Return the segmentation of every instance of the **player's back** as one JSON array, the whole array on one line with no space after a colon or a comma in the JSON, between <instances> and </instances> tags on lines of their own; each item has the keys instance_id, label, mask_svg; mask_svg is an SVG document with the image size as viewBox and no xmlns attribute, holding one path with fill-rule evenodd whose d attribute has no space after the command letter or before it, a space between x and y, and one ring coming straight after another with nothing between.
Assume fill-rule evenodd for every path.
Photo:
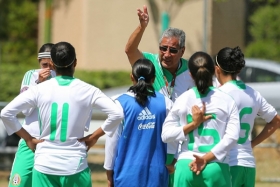
<instances>
[{"instance_id":1,"label":"player's back","mask_svg":"<svg viewBox=\"0 0 280 187\"><path fill-rule=\"evenodd\" d=\"M222 92L216 88L211 87L205 94L200 94L196 87L195 87L181 95L176 101L174 105L172 110L177 110L177 112L180 117L180 125L184 125L192 122L192 106L196 105L200 107L205 103L206 109L206 114L211 114L212 118L203 123L196 129L192 131L187 135L185 140L181 147L182 153L180 154L178 159L184 158L185 159L193 159L193 154L203 155L208 152L218 144L222 139L225 134L229 124L235 129L238 122L237 109L234 101L229 95ZM233 139L237 137L238 134L233 133L232 135ZM227 160L221 161L227 163Z\"/></svg>"},{"instance_id":2,"label":"player's back","mask_svg":"<svg viewBox=\"0 0 280 187\"><path fill-rule=\"evenodd\" d=\"M169 111L172 105L172 101L157 92L155 97L149 97L147 103L143 106L138 103L137 102L133 93L126 93L117 98L123 109L124 113L124 121L122 134L118 143L117 155L114 167L114 182L116 186L128 186L133 183L142 186L166 186L168 183L168 173L165 166L167 148L165 143L161 142L161 137L162 125L166 117L167 111Z\"/></svg>"},{"instance_id":3,"label":"player's back","mask_svg":"<svg viewBox=\"0 0 280 187\"><path fill-rule=\"evenodd\" d=\"M275 116L274 109L271 105L267 103L265 99L261 96L259 92L256 91L242 82L240 81L233 80L228 82L219 88L224 92L232 96L235 101L239 111L240 121L240 131L239 138L237 143L230 152L230 165L239 165L253 167L255 166L255 162L251 146L251 142L249 138L253 129L254 125L254 121L257 115L262 116L267 122Z\"/></svg>"},{"instance_id":4,"label":"player's back","mask_svg":"<svg viewBox=\"0 0 280 187\"><path fill-rule=\"evenodd\" d=\"M40 93L42 93L38 95L38 104L40 116L41 124L41 138L45 139L49 139L51 141L58 141L65 142L66 140L79 138L83 136L85 124L91 111L92 105L95 99L95 96L94 92L98 92L96 96L98 96L100 90L89 85L83 82L78 79L71 78L67 79L61 79L61 77L57 77L52 79L44 85L43 84L38 88ZM55 129L57 132L53 133Z\"/></svg>"},{"instance_id":5,"label":"player's back","mask_svg":"<svg viewBox=\"0 0 280 187\"><path fill-rule=\"evenodd\" d=\"M93 104L97 98L103 95L100 90L86 83L71 77L64 77L58 76L37 86L37 93L35 93L37 100L37 105L39 109L40 127L41 134L39 138L45 141L37 145L35 157L35 168L42 172L50 174L55 171L53 174L65 175L76 172L77 168L81 171L87 167L86 156L86 147L84 142L79 142L78 139L83 137L85 128L89 115L91 115L91 111ZM68 166L70 162L73 166Z\"/></svg>"}]
</instances>

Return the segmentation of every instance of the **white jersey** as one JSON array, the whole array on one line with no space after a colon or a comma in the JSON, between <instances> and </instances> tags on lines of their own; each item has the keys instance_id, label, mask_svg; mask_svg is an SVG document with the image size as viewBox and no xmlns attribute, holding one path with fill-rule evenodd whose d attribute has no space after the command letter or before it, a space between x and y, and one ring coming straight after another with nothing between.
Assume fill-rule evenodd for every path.
<instances>
[{"instance_id":1,"label":"white jersey","mask_svg":"<svg viewBox=\"0 0 280 187\"><path fill-rule=\"evenodd\" d=\"M26 116L24 121L22 125L25 130L28 131L31 136L38 138L40 134L39 128L38 117L38 109L34 108L31 109L22 111L22 113ZM37 81L39 77L39 71L42 69L33 69L35 70L30 70L26 72L23 78L20 91L21 93L29 89L29 87L37 85L38 84L34 81ZM55 77L55 71L52 71L51 69L51 74L50 78Z\"/></svg>"},{"instance_id":2,"label":"white jersey","mask_svg":"<svg viewBox=\"0 0 280 187\"><path fill-rule=\"evenodd\" d=\"M267 123L272 121L272 120L277 114L276 110L269 104L267 102L260 94L260 93L251 88L240 81L230 81L219 88L230 95L231 95L236 102L237 106L239 110L240 122L240 129L241 127L239 138L237 143L230 152L229 156L230 160L230 166L236 166L236 165L248 167L255 167L255 160L253 155L253 151L251 145L251 141L249 140L249 136L253 129L255 117L258 115L264 119Z\"/></svg>"},{"instance_id":3,"label":"white jersey","mask_svg":"<svg viewBox=\"0 0 280 187\"><path fill-rule=\"evenodd\" d=\"M18 96L3 109L1 113L2 119L9 135L20 130L21 126L15 115L24 109L34 107L38 107L39 111L40 131L40 139L44 139L44 142L40 143L36 146L34 168L40 172L47 174L58 175L70 175L78 173L88 167L86 157L87 157L86 146L84 142L79 142L78 139L82 138L84 134L84 129L88 121L88 116L91 115L92 107L96 107L109 115L101 127L108 136L112 136L114 132L120 123L123 117L122 110L109 98L97 88L75 78L64 76L58 76L35 86L31 87L26 91Z\"/></svg>"},{"instance_id":4,"label":"white jersey","mask_svg":"<svg viewBox=\"0 0 280 187\"><path fill-rule=\"evenodd\" d=\"M182 141L181 150L178 154L178 160L183 159L194 159L193 154L196 154L201 156L210 151L214 154L218 162L227 163L226 156L229 150L236 142L238 138L240 129L239 124L238 110L234 101L230 96L215 88L210 88L206 94L201 95L198 91L196 87L182 94L175 102L164 123L162 133L162 139L164 142L175 141ZM211 114L212 118L203 123L196 129L192 131L185 136L183 130L183 126L192 122L192 117L191 108L195 105L202 107L204 101L206 108L206 114Z\"/></svg>"}]
</instances>

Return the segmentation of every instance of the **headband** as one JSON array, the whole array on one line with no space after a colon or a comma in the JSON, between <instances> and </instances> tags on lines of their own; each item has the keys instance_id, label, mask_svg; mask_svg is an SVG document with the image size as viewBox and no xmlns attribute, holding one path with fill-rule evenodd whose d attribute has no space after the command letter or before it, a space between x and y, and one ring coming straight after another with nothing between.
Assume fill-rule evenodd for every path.
<instances>
[{"instance_id":1,"label":"headband","mask_svg":"<svg viewBox=\"0 0 280 187\"><path fill-rule=\"evenodd\" d=\"M231 73L235 73L235 71L231 71L225 70L220 66L217 60L217 56L218 56L217 54L215 61L216 59L216 63L220 69L221 68L224 72Z\"/></svg>"},{"instance_id":2,"label":"headband","mask_svg":"<svg viewBox=\"0 0 280 187\"><path fill-rule=\"evenodd\" d=\"M73 60L70 64L64 66L60 66L55 64L53 60L51 59L55 67L62 68L66 68L70 66L75 62L76 58L75 56Z\"/></svg>"},{"instance_id":3,"label":"headband","mask_svg":"<svg viewBox=\"0 0 280 187\"><path fill-rule=\"evenodd\" d=\"M47 58L51 58L50 53L51 52L40 52L42 53L38 53L38 59Z\"/></svg>"}]
</instances>

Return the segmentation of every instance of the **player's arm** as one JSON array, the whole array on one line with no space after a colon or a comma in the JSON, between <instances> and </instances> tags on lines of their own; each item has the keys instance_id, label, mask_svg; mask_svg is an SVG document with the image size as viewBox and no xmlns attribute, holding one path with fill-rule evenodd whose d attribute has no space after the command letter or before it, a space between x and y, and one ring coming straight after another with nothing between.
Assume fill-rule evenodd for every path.
<instances>
[{"instance_id":1,"label":"player's arm","mask_svg":"<svg viewBox=\"0 0 280 187\"><path fill-rule=\"evenodd\" d=\"M79 139L79 141L85 141L86 144L88 148L88 150L96 143L98 139L106 133L109 137L112 137L122 120L124 115L123 112L122 108L118 105L110 98L105 95L101 90L97 89L94 92L94 96L92 100L92 107L94 107L100 110L108 115L107 119L104 122L97 130L87 136L83 138Z\"/></svg>"},{"instance_id":2,"label":"player's arm","mask_svg":"<svg viewBox=\"0 0 280 187\"><path fill-rule=\"evenodd\" d=\"M117 152L117 146L122 133L122 129L123 125L121 124L120 124L117 130L113 135L112 137L106 136L105 147L105 151L104 168L107 170L113 170L116 156Z\"/></svg>"},{"instance_id":3,"label":"player's arm","mask_svg":"<svg viewBox=\"0 0 280 187\"><path fill-rule=\"evenodd\" d=\"M207 120L211 118L211 115L204 116L205 112L205 105L203 102L203 106L201 110L197 105L196 107L196 105L192 107L192 114L193 120L192 122L182 126L178 126L179 122L180 122L180 118L178 115L178 111L179 111L181 107L181 103L180 99L177 99L173 106L173 107L166 118L163 125L161 137L163 142L168 143L168 142L184 140L186 135L190 132L195 129L202 123Z\"/></svg>"},{"instance_id":4,"label":"player's arm","mask_svg":"<svg viewBox=\"0 0 280 187\"><path fill-rule=\"evenodd\" d=\"M114 187L113 174L113 170L106 170L107 181L108 187Z\"/></svg>"},{"instance_id":5,"label":"player's arm","mask_svg":"<svg viewBox=\"0 0 280 187\"><path fill-rule=\"evenodd\" d=\"M105 147L105 151L104 168L106 169L106 173L107 177L108 187L112 187L114 186L113 179L113 173L114 165L117 153L117 150L119 139L122 133L123 126L124 125L120 124L117 130L112 137L106 136Z\"/></svg>"},{"instance_id":6,"label":"player's arm","mask_svg":"<svg viewBox=\"0 0 280 187\"><path fill-rule=\"evenodd\" d=\"M117 128L117 130L113 132L111 132L111 137L107 136L109 135L106 136L105 147L105 153L106 151L105 157L104 168L109 170L113 168L116 150L117 145L121 132L120 134L121 128L120 130L121 126L120 124ZM79 139L79 141L83 141L86 143L87 147L87 151L93 146L95 145L98 140L101 136L105 135L105 131L100 127L92 133L87 136L83 138Z\"/></svg>"},{"instance_id":7,"label":"player's arm","mask_svg":"<svg viewBox=\"0 0 280 187\"><path fill-rule=\"evenodd\" d=\"M20 112L36 106L34 97L35 99L34 91L36 90L27 90L27 91L19 95L10 102L1 112L1 118L5 127L7 131L8 135L15 133L25 140L29 148L34 151L36 144L42 142L41 140L38 140L33 137L23 128L22 128L21 124L17 118L16 115Z\"/></svg>"},{"instance_id":8,"label":"player's arm","mask_svg":"<svg viewBox=\"0 0 280 187\"><path fill-rule=\"evenodd\" d=\"M228 108L230 109L229 113L229 117L227 123L225 131L225 133L222 138L211 150L211 151L215 156L217 160L223 160L226 156L228 152L237 142L239 138L240 128L239 112L237 107L235 103L232 98L230 98L231 102L231 104ZM230 101L227 102L230 104Z\"/></svg>"},{"instance_id":9,"label":"player's arm","mask_svg":"<svg viewBox=\"0 0 280 187\"><path fill-rule=\"evenodd\" d=\"M275 132L280 126L280 116L278 115L276 115L272 120L271 122L267 123L259 135L256 136L251 142L252 148L253 148L262 142Z\"/></svg>"},{"instance_id":10,"label":"player's arm","mask_svg":"<svg viewBox=\"0 0 280 187\"><path fill-rule=\"evenodd\" d=\"M92 106L100 110L106 114L107 114L108 117L107 118L101 126L101 128L107 135L111 137L117 129L119 125L123 119L124 116L122 107L120 107L120 105L116 103L110 98L104 94L101 90L97 89L94 95L95 95L93 99L93 104Z\"/></svg>"},{"instance_id":11,"label":"player's arm","mask_svg":"<svg viewBox=\"0 0 280 187\"><path fill-rule=\"evenodd\" d=\"M236 143L239 137L240 128L239 121L239 113L236 105L234 101L232 100L229 113L229 120L228 120L224 136L223 137L219 142L219 143L214 146L209 152L202 156L196 155L192 155L196 158L190 163L190 169L198 175L200 174L200 173L205 167L207 163L215 159L220 160L224 159L227 154L227 153Z\"/></svg>"},{"instance_id":12,"label":"player's arm","mask_svg":"<svg viewBox=\"0 0 280 187\"><path fill-rule=\"evenodd\" d=\"M21 123L18 120L16 115L22 111L25 110L27 110L33 107L36 107L34 100L35 100L35 96L33 94L35 89L31 89L36 87L33 87L28 90L20 94L9 103L1 112L1 117L4 124L6 128L8 135L10 135L20 130L22 126L21 127Z\"/></svg>"},{"instance_id":13,"label":"player's arm","mask_svg":"<svg viewBox=\"0 0 280 187\"><path fill-rule=\"evenodd\" d=\"M174 157L171 163L167 165L166 166L169 174L171 174L175 172L175 165L177 161L178 155L178 151L174 156Z\"/></svg>"},{"instance_id":14,"label":"player's arm","mask_svg":"<svg viewBox=\"0 0 280 187\"><path fill-rule=\"evenodd\" d=\"M198 176L203 169L204 169L208 162L212 161L212 160L216 159L215 155L211 152L209 152L202 156L194 155L193 155L195 158L196 159L192 161L189 165L190 169L195 173L196 173Z\"/></svg>"},{"instance_id":15,"label":"player's arm","mask_svg":"<svg viewBox=\"0 0 280 187\"><path fill-rule=\"evenodd\" d=\"M25 140L28 147L34 152L36 148L36 145L39 143L43 142L45 140L40 140L33 137L23 128L22 127L19 131L15 132L18 136Z\"/></svg>"},{"instance_id":16,"label":"player's arm","mask_svg":"<svg viewBox=\"0 0 280 187\"><path fill-rule=\"evenodd\" d=\"M22 93L29 89L29 87L35 85L34 72L34 70L30 70L26 72L22 80L20 91L20 93ZM34 108L29 108L31 109L21 111L25 116L29 116L34 110Z\"/></svg>"},{"instance_id":17,"label":"player's arm","mask_svg":"<svg viewBox=\"0 0 280 187\"><path fill-rule=\"evenodd\" d=\"M177 141L181 140L185 138L182 128L184 127L180 126L179 127L180 117L178 116L178 112L180 108L177 101L176 101L173 106L171 110L168 114L163 124L162 129L161 137L163 142L166 143Z\"/></svg>"},{"instance_id":18,"label":"player's arm","mask_svg":"<svg viewBox=\"0 0 280 187\"><path fill-rule=\"evenodd\" d=\"M147 8L144 4L143 9L144 10L138 9L137 8L137 12L139 19L140 24L130 36L125 48L125 51L129 60L130 64L133 65L138 59L143 58L143 54L142 53L138 48L140 42L142 38L144 32L148 24L149 20L149 15L147 9Z\"/></svg>"},{"instance_id":19,"label":"player's arm","mask_svg":"<svg viewBox=\"0 0 280 187\"><path fill-rule=\"evenodd\" d=\"M197 105L192 106L192 116L193 120L192 122L188 124L183 126L183 130L185 136L186 135L195 129L202 123L208 120L209 118L210 120L212 116L210 115L205 116L206 106L205 108L205 103L203 103L202 108L201 110Z\"/></svg>"},{"instance_id":20,"label":"player's arm","mask_svg":"<svg viewBox=\"0 0 280 187\"><path fill-rule=\"evenodd\" d=\"M274 107L266 101L266 99L261 96L259 92L256 93L258 93L257 97L260 104L260 109L259 107L258 115L266 121L267 123L259 135L256 136L251 142L251 144L252 148L259 144L269 137L272 134L280 127L280 117Z\"/></svg>"},{"instance_id":21,"label":"player's arm","mask_svg":"<svg viewBox=\"0 0 280 187\"><path fill-rule=\"evenodd\" d=\"M97 130L96 130L91 134L87 135L87 136L80 139L78 140L81 142L85 142L85 143L87 147L87 151L93 146L95 145L99 138L105 134L105 133L100 126Z\"/></svg>"},{"instance_id":22,"label":"player's arm","mask_svg":"<svg viewBox=\"0 0 280 187\"><path fill-rule=\"evenodd\" d=\"M41 83L47 80L51 75L51 69L49 68L44 68L40 70L39 73L37 81L36 79L35 82L37 84Z\"/></svg>"}]
</instances>

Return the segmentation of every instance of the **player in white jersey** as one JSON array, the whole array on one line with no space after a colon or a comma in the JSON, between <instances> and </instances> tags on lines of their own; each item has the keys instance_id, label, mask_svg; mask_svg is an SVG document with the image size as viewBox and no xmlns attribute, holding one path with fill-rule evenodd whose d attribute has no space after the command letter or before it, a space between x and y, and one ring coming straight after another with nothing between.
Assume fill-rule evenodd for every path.
<instances>
[{"instance_id":1,"label":"player in white jersey","mask_svg":"<svg viewBox=\"0 0 280 187\"><path fill-rule=\"evenodd\" d=\"M15 186L22 187L30 187L32 184L32 172L34 164L34 154L28 147L23 139L21 139L18 145L18 149L16 153L11 171L9 183L9 187ZM55 72L52 69L50 62L51 60L50 55L50 51L53 44L51 43L46 43L39 48L38 58L40 69L36 69L27 71L24 76L22 82L20 91L21 93L25 91L30 87L36 85L40 82L43 82L48 79L55 76ZM23 122L23 128L27 131L34 137L38 138L40 135L39 130L38 115L38 111L34 108L28 110L22 111L25 116L26 116Z\"/></svg>"},{"instance_id":2,"label":"player in white jersey","mask_svg":"<svg viewBox=\"0 0 280 187\"><path fill-rule=\"evenodd\" d=\"M95 144L99 137L106 132L110 137L123 118L122 112L117 105L97 88L73 77L75 69L77 63L75 50L73 46L66 42L59 42L52 47L51 54L52 62L57 75L56 77L32 87L18 96L5 107L1 112L1 117L8 134L16 133L25 140L29 148L35 152L35 160L32 179L32 186L48 187L57 186L63 187L74 186L83 186L87 187L91 186L91 177L87 162L87 151L91 146ZM21 111L33 107L39 108L40 134L39 139L34 138L24 129L16 118L16 114ZM88 117L91 113L93 107L97 107L107 114L108 116L103 125L92 134L83 139L85 126L88 124Z\"/></svg>"},{"instance_id":3,"label":"player in white jersey","mask_svg":"<svg viewBox=\"0 0 280 187\"><path fill-rule=\"evenodd\" d=\"M240 129L239 124L239 119L237 107L233 99L228 95L212 86L212 78L215 70L213 60L207 53L201 52L196 52L191 57L189 61L189 67L191 75L194 79L196 86L182 94L175 102L164 123L162 133L162 139L164 142L175 141L182 141L181 150L178 154L178 160L175 171L174 184L175 187L199 187L203 186L212 187L230 187L230 177L228 161L226 158L227 152L237 141ZM202 123L193 118L193 113L199 111L199 107L203 107L205 103L206 110L205 112L208 119Z\"/></svg>"},{"instance_id":4,"label":"player in white jersey","mask_svg":"<svg viewBox=\"0 0 280 187\"><path fill-rule=\"evenodd\" d=\"M219 51L216 57L216 76L221 85L220 89L232 96L236 103L239 111L240 121L240 126L241 130L237 144L231 149L229 156L229 161L232 178L232 187L255 187L255 161L252 148L253 147L260 143L272 134L280 126L280 119L275 109L256 91L242 82L242 81L237 80L237 75L245 65L244 55L239 47L232 48L226 47ZM267 123L261 133L251 142L249 138L254 126L254 121L257 115L264 119Z\"/></svg>"},{"instance_id":5,"label":"player in white jersey","mask_svg":"<svg viewBox=\"0 0 280 187\"><path fill-rule=\"evenodd\" d=\"M183 93L194 86L194 82L190 76L188 68L188 61L182 57L184 53L185 49L185 32L179 29L175 28L168 28L163 32L159 41L159 47L158 54L154 54L147 52L141 52L138 48L140 42L147 26L149 22L149 16L148 11L146 6L143 6L143 10L137 8L137 12L139 19L140 24L130 36L128 41L126 45L125 51L129 60L130 64L133 65L138 59L142 58L146 58L150 60L154 65L156 69L156 78L153 85L156 91L160 92L174 101ZM177 147L171 141L168 145L168 151L167 164L171 163L174 157L174 153L177 151ZM170 179L170 187L173 187L173 177L171 174Z\"/></svg>"}]
</instances>

